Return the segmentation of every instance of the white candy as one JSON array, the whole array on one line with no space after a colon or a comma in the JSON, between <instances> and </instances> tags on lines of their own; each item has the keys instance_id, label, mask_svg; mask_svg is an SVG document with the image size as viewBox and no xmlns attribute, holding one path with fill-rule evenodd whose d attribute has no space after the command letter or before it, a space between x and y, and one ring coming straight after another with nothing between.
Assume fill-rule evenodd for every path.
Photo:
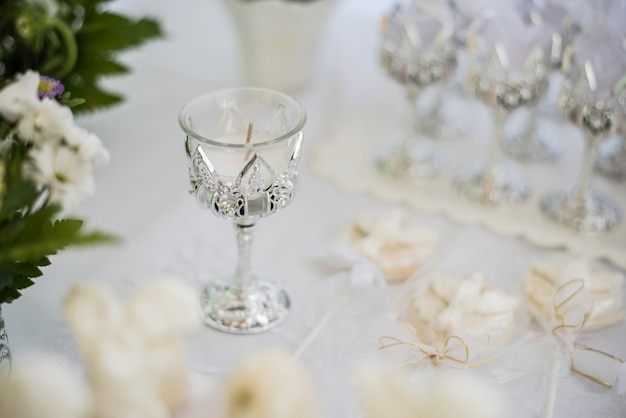
<instances>
[{"instance_id":1,"label":"white candy","mask_svg":"<svg viewBox=\"0 0 626 418\"><path fill-rule=\"evenodd\" d=\"M438 237L437 232L420 226L416 224L400 211L393 211L378 217L367 214L358 215L353 222L347 226L343 232L343 238L359 253L380 269L388 281L397 281L406 279L432 257Z\"/></svg>"},{"instance_id":2,"label":"white candy","mask_svg":"<svg viewBox=\"0 0 626 418\"><path fill-rule=\"evenodd\" d=\"M426 343L437 346L443 346L450 336L487 334L491 343L507 338L512 330L514 323L515 310L518 305L516 298L492 288L480 274L475 274L462 278L451 277L440 273L435 273L427 277L420 285L411 299L405 317L419 332L424 338Z\"/></svg>"}]
</instances>

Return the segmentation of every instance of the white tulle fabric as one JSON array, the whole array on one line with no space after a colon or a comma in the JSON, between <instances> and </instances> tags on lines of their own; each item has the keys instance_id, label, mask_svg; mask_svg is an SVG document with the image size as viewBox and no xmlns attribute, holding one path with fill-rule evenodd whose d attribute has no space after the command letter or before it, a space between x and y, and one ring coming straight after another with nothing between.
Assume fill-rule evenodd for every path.
<instances>
[{"instance_id":1,"label":"white tulle fabric","mask_svg":"<svg viewBox=\"0 0 626 418\"><path fill-rule=\"evenodd\" d=\"M624 311L623 300L623 288L624 276L620 273L608 270L592 264L586 258L574 260L538 260L533 263L522 281L521 287L525 306L545 331L547 337L556 339L556 345L545 353L545 358L553 361L553 374L558 370L570 371L610 388L617 387L618 393L624 393L626 389L626 367L623 360L603 351L601 347L593 347L577 342L582 333L611 325L623 318Z\"/></svg>"}]
</instances>

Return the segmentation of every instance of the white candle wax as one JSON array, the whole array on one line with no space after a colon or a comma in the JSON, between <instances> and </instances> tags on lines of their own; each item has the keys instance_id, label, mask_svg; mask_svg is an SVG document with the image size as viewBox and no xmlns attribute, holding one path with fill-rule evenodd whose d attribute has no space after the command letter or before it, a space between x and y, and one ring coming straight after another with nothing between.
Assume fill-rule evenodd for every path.
<instances>
[{"instance_id":1,"label":"white candle wax","mask_svg":"<svg viewBox=\"0 0 626 418\"><path fill-rule=\"evenodd\" d=\"M283 172L287 169L297 136L295 136L272 146L246 149L236 148L218 147L197 141L193 141L193 152L199 144L217 172L220 178L225 181L234 181L247 164L253 157L255 153L265 160L271 168L277 174ZM214 141L226 144L246 144L246 132L224 135L213 139ZM250 144L256 144L266 142L272 138L269 135L261 133L252 133L250 141Z\"/></svg>"}]
</instances>

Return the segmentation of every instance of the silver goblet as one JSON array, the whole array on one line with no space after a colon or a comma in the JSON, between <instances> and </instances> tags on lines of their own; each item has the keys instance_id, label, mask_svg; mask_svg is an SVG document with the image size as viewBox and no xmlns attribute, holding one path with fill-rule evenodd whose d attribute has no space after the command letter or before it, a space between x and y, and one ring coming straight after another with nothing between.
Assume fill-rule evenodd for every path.
<instances>
[{"instance_id":1,"label":"silver goblet","mask_svg":"<svg viewBox=\"0 0 626 418\"><path fill-rule=\"evenodd\" d=\"M203 318L208 325L222 331L244 334L263 331L279 323L288 313L290 302L287 292L277 284L260 278L252 272L250 262L251 247L255 225L259 218L274 214L289 204L294 197L297 183L297 166L300 155L306 114L302 106L293 99L281 93L269 90L252 88L234 88L206 94L190 101L180 112L179 123L185 134L185 148L189 161L189 171L191 190L200 206L211 211L214 215L234 222L239 252L238 266L231 277L213 280L205 286L201 299Z\"/></svg>"},{"instance_id":2,"label":"silver goblet","mask_svg":"<svg viewBox=\"0 0 626 418\"><path fill-rule=\"evenodd\" d=\"M609 231L621 222L621 211L613 201L593 188L591 183L594 165L599 144L613 133L622 116L618 109L617 103L626 97L626 90L622 85L620 89L613 88L608 95L602 94L598 86L593 63L588 60L571 72L570 83L564 89L561 99L561 104L565 112L573 122L577 123L582 129L585 141L585 154L579 178L572 189L555 191L546 195L541 199L541 208L545 215L554 221L576 232L583 234L595 234Z\"/></svg>"},{"instance_id":3,"label":"silver goblet","mask_svg":"<svg viewBox=\"0 0 626 418\"><path fill-rule=\"evenodd\" d=\"M382 173L393 178L408 181L432 177L439 172L442 162L441 156L427 140L423 134L424 130L420 128L421 120L417 116L417 100L423 89L447 79L453 73L456 63L456 49L451 22L426 13L418 7L413 5L396 6L396 8L386 21L383 28L383 42L380 52L380 61L382 66L392 78L405 88L406 106L405 124L400 140L385 147L376 158L376 165Z\"/></svg>"},{"instance_id":4,"label":"silver goblet","mask_svg":"<svg viewBox=\"0 0 626 418\"><path fill-rule=\"evenodd\" d=\"M502 148L505 153L515 159L526 162L545 162L559 158L563 151L563 141L556 128L563 123L563 116L557 104L557 97L561 88L563 77L561 70L563 55L580 31L580 27L569 14L565 5L553 1L543 2L538 2L531 0L525 0L521 2L523 20L539 34L538 39L541 46L545 51L548 74L547 93L540 99L536 105L528 109L527 118L523 127L507 135L503 139Z\"/></svg>"},{"instance_id":5,"label":"silver goblet","mask_svg":"<svg viewBox=\"0 0 626 418\"><path fill-rule=\"evenodd\" d=\"M493 114L494 132L486 162L480 167L467 170L456 177L453 181L454 186L460 195L472 201L486 205L497 206L515 204L523 201L529 196L530 188L521 175L503 164L503 156L500 148L504 135L504 127L507 119L512 111L522 106L532 105L544 94L547 82L546 72L540 52L536 50L529 56L521 70L511 71L506 51L501 44L495 43L492 51L491 58L486 66L478 60L474 61L468 72L468 83L478 98L490 106Z\"/></svg>"}]
</instances>

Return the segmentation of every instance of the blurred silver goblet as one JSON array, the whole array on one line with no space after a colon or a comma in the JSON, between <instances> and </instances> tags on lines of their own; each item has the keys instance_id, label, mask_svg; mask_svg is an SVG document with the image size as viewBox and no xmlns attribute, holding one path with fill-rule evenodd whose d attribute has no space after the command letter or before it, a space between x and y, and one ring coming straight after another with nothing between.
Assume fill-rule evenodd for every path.
<instances>
[{"instance_id":1,"label":"blurred silver goblet","mask_svg":"<svg viewBox=\"0 0 626 418\"><path fill-rule=\"evenodd\" d=\"M405 88L406 108L405 124L400 140L385 147L376 157L376 165L383 174L396 179L409 181L432 177L439 172L442 162L441 156L426 139L420 126L421 120L417 116L416 102L423 89L447 79L453 72L456 64L455 53L456 48L452 30L451 23L439 17L427 14L412 5L397 5L393 12L387 17L383 27L383 41L380 53L380 61L382 66L392 78Z\"/></svg>"},{"instance_id":2,"label":"blurred silver goblet","mask_svg":"<svg viewBox=\"0 0 626 418\"><path fill-rule=\"evenodd\" d=\"M581 170L577 181L573 188L549 193L541 199L541 208L546 216L569 229L582 234L596 234L610 231L621 222L621 210L612 200L592 187L593 168L599 144L614 132L621 116L617 104L626 97L626 88L613 89L607 94L603 94L597 83L596 72L591 61L586 61L571 73L569 83L565 86L561 99L561 105L570 119L581 127L585 142L585 152Z\"/></svg>"},{"instance_id":3,"label":"blurred silver goblet","mask_svg":"<svg viewBox=\"0 0 626 418\"><path fill-rule=\"evenodd\" d=\"M478 59L473 61L468 73L468 84L478 98L490 106L492 110L494 126L493 137L490 142L490 149L485 163L481 166L464 171L454 179L453 184L460 195L468 199L485 205L496 206L515 204L523 201L529 196L530 188L521 175L505 165L500 147L504 136L504 126L511 112L523 106L533 105L545 93L547 78L541 52L537 48L529 55L523 67L517 71L511 71L507 51L500 43L494 43L491 59L486 63Z\"/></svg>"},{"instance_id":4,"label":"blurred silver goblet","mask_svg":"<svg viewBox=\"0 0 626 418\"><path fill-rule=\"evenodd\" d=\"M523 126L504 136L502 144L503 151L511 157L517 160L527 162L546 162L560 157L564 147L564 140L559 134L558 127L564 123L557 101L563 78L561 67L564 54L580 31L580 25L570 16L569 11L564 4L553 1L545 1L523 0L520 4L520 11L525 22L537 32L539 44L545 51L548 78L547 91L535 106L528 108Z\"/></svg>"}]
</instances>

